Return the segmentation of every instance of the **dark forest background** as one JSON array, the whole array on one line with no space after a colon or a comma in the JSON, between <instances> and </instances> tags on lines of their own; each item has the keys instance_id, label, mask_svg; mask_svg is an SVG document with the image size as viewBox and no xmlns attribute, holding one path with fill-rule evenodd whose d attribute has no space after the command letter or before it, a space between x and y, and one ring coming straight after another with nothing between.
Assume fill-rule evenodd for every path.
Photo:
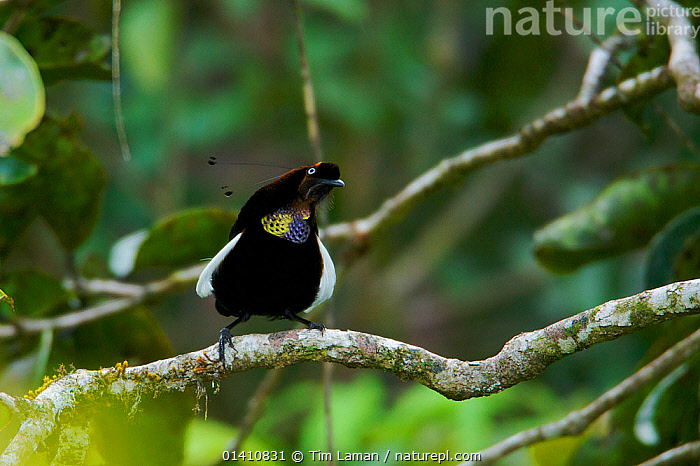
<instances>
[{"instance_id":1,"label":"dark forest background","mask_svg":"<svg viewBox=\"0 0 700 466\"><path fill-rule=\"evenodd\" d=\"M68 247L71 225L58 234L50 213L35 216L1 243L0 288L15 298L19 315L53 316L90 303L61 287L64 279L76 275L144 283L198 262L186 254L192 248L212 255L225 243L228 226L220 236L200 234L166 245L175 254L185 251L182 263L146 259L131 270L112 249L123 237L190 213L192 222L220 218L219 210L234 213L258 187L290 168L315 162L307 135L293 12L288 2L276 0L126 0L121 7L122 109L133 160L124 162L116 133L108 54L97 55L90 68L51 75L39 64L45 81L49 136L58 124L64 136L79 139L104 170L106 185L99 195L94 227ZM552 273L535 260L533 234L553 220L586 204L616 179L660 167L697 163L698 120L678 109L674 91L665 92L651 105L641 104L603 118L589 126L550 139L526 157L485 167L424 201L361 248L341 241L328 244L340 275L332 302L333 327L372 333L420 346L443 356L475 361L496 354L513 335L542 327L583 310L649 288L649 247L586 264L569 274ZM443 159L487 141L503 137L577 95L594 41L588 36L522 36L486 35L486 7L506 6L514 13L523 6L543 7L531 1L310 1L301 2L308 60L316 94L325 160L339 164L345 185L326 207L329 224L366 217L413 179ZM335 367L332 391L334 448L341 451L477 451L523 428L537 426L581 407L618 382L674 338L673 323L591 348L554 364L539 378L487 398L453 402L417 384L401 382L392 375ZM0 390L18 395L36 387L61 364L83 368L107 367L126 359L131 366L212 345L227 320L216 313L212 301L198 299L192 285L119 314L46 337L30 336L2 341ZM209 386L207 417L191 412L197 403L194 393L143 400L137 414L125 417L118 407L107 409L93 426L95 441L86 464L215 464L237 432L248 403L267 371L256 370L227 377L215 395ZM645 448L633 435L634 416L646 394L626 404L579 437L548 442L510 456L503 464L567 464L596 459L627 464L682 439L697 439L697 375L687 382L681 410L663 414L670 424L659 427L662 442ZM266 410L243 445L244 450L326 450L321 364L305 364L285 369L266 402ZM72 47L78 34L87 34L90 51L110 43L111 1L50 2L41 15L74 19L82 27L58 39L54 47ZM72 195L68 189L34 196L23 211L2 210L5 219L50 209ZM667 58L651 38L621 55L623 71L613 69L608 84L640 67L627 65L634 56ZM267 333L291 328L292 323L254 318L236 329L237 333ZM37 35L31 9L15 35L25 44ZM596 6L629 7L624 1L571 1L575 11ZM220 161L265 163L279 166L207 164L212 155ZM17 419L0 432L4 444L16 431ZM0 23L10 15L10 5L0 5ZM696 324L687 319L679 335ZM58 170L72 170L68 161Z\"/></svg>"}]
</instances>

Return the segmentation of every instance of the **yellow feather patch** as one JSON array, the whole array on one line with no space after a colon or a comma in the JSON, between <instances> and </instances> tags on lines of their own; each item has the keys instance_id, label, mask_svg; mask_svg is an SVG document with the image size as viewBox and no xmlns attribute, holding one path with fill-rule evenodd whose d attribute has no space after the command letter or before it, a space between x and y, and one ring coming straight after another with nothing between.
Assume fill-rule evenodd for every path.
<instances>
[{"instance_id":1,"label":"yellow feather patch","mask_svg":"<svg viewBox=\"0 0 700 466\"><path fill-rule=\"evenodd\" d=\"M296 243L303 243L308 239L310 232L310 227L306 220L310 218L311 213L309 209L297 209L286 207L266 216L261 219L262 224L265 231L273 235L290 241Z\"/></svg>"},{"instance_id":2,"label":"yellow feather patch","mask_svg":"<svg viewBox=\"0 0 700 466\"><path fill-rule=\"evenodd\" d=\"M263 227L265 231L275 236L282 237L289 231L290 225L293 222L294 218L290 213L283 213L279 211L262 218Z\"/></svg>"}]
</instances>

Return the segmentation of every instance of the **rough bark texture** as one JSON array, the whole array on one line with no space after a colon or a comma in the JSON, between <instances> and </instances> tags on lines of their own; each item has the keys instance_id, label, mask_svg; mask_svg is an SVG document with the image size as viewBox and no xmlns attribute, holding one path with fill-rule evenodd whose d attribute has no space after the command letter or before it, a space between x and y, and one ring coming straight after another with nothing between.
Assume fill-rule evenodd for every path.
<instances>
[{"instance_id":1,"label":"rough bark texture","mask_svg":"<svg viewBox=\"0 0 700 466\"><path fill-rule=\"evenodd\" d=\"M14 398L4 394L0 399L5 405L16 407L21 406L25 419L18 433L0 458L0 465L23 464L33 452L56 428L63 415L70 416L78 404L98 402L106 397L114 397L128 402L143 395L205 386L209 381L222 379L231 372L241 372L255 368L279 368L303 362L318 361L332 362L355 368L377 369L393 373L403 380L416 381L454 401L493 394L538 375L552 363L570 354L679 316L700 313L700 280L692 280L669 285L601 305L538 330L521 334L508 341L499 353L483 361L464 361L442 357L416 346L386 338L354 331L326 330L323 334L316 330L294 330L269 334L256 334L233 337L235 349L228 347L226 351L227 366L225 370L218 360L218 345L213 345L205 349L136 367L120 364L112 368L95 371L78 370L48 383L30 403L17 403Z\"/></svg>"}]
</instances>

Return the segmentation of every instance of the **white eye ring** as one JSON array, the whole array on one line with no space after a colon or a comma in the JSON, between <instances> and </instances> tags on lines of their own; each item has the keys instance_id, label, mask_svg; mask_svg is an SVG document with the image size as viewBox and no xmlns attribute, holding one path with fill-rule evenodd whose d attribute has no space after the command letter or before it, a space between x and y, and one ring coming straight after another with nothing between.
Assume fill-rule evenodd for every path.
<instances>
[{"instance_id":1,"label":"white eye ring","mask_svg":"<svg viewBox=\"0 0 700 466\"><path fill-rule=\"evenodd\" d=\"M311 175L315 174L316 170L314 167L312 167L308 169L307 173L310 175Z\"/></svg>"}]
</instances>

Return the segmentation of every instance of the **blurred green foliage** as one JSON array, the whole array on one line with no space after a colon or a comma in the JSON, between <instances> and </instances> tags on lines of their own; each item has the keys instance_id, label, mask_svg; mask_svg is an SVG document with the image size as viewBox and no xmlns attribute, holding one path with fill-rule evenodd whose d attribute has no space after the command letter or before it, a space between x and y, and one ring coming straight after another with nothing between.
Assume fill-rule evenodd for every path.
<instances>
[{"instance_id":1,"label":"blurred green foliage","mask_svg":"<svg viewBox=\"0 0 700 466\"><path fill-rule=\"evenodd\" d=\"M36 215L41 215L53 230L62 246L68 250L73 250L82 244L92 232L100 211L101 194L106 183L106 173L96 157L77 140L79 123L74 117L63 121L46 116L37 129L30 134L21 146L11 152L11 156L24 163L36 166L38 170L35 176L25 178L22 183L15 183L4 189L0 187L6 196L7 208L22 212L21 217L26 224ZM9 228L0 228L0 244L8 245L0 249L0 259L8 253L17 232L10 221Z\"/></svg>"},{"instance_id":2,"label":"blurred green foliage","mask_svg":"<svg viewBox=\"0 0 700 466\"><path fill-rule=\"evenodd\" d=\"M553 271L570 272L587 263L617 255L645 246L671 219L700 204L700 164L667 167L648 170L632 178L619 179L603 191L590 203L544 227L535 233L535 254L540 262Z\"/></svg>"},{"instance_id":3,"label":"blurred green foliage","mask_svg":"<svg viewBox=\"0 0 700 466\"><path fill-rule=\"evenodd\" d=\"M139 248L135 261L135 270L157 266L173 268L189 265L207 257L212 251L211 241L219 241L222 246L226 244L229 232L236 219L236 215L217 209L198 209L179 212L156 223Z\"/></svg>"},{"instance_id":4,"label":"blurred green foliage","mask_svg":"<svg viewBox=\"0 0 700 466\"><path fill-rule=\"evenodd\" d=\"M562 416L579 400L561 400L547 388L537 383L527 383L491 397L474 399L467 403L452 402L417 385L407 386L397 398L388 393L386 383L377 374L363 373L351 381L335 384L333 391L334 432L337 433L332 457L337 458L337 452L378 452L382 461L389 450L388 464L398 464L396 453L431 452L471 453L488 446L493 438L515 433L528 425L531 419L552 420ZM269 412L286 412L297 420L295 429L290 429L285 419L274 416L266 416L257 424L246 445L245 450L283 450L288 460L290 452L299 449L308 461L311 457L310 451L329 451L324 448L326 434L322 395L323 387L317 382L304 382L282 389L267 405ZM221 436L199 420L194 420L188 429L185 465L216 465L226 447L227 437ZM502 464L522 464L534 457L541 457L545 464L566 464L558 461L570 458L584 437L571 439L566 447L552 444L521 452L506 461ZM551 462L546 459L556 455L559 459Z\"/></svg>"},{"instance_id":5,"label":"blurred green foliage","mask_svg":"<svg viewBox=\"0 0 700 466\"><path fill-rule=\"evenodd\" d=\"M27 49L38 65L43 82L48 86L64 79L95 79L106 80L111 78L111 71L109 65L105 62L109 59L111 48L109 34L96 34L80 22L71 19L58 17L38 17L23 23L16 33L17 37Z\"/></svg>"},{"instance_id":6,"label":"blurred green foliage","mask_svg":"<svg viewBox=\"0 0 700 466\"><path fill-rule=\"evenodd\" d=\"M0 162L0 318L60 316L103 299L66 286L63 280L81 270L105 279L114 274L140 284L212 256L225 243L236 211L257 188L286 169L311 162L290 4L268 0L139 0L122 4L121 43L124 120L134 159L123 163L114 129L110 61L111 2L104 0L0 1L1 45L25 52L24 71L33 69L38 84L20 102L33 110L22 115L6 105L3 74L8 68L0 52L0 131L14 131L27 139ZM670 91L655 101L665 115L640 102L583 130L549 140L530 158L491 166L423 202L360 253L347 244L329 244L341 275L333 303L336 326L374 333L419 345L446 356L472 360L492 355L510 338L606 301L677 280L698 277L697 151L692 144L700 133L694 117L682 114ZM339 164L347 187L332 200L330 222L366 216L415 177L447 156L512 132L539 115L574 98L593 43L588 36L524 36L485 33L485 8L542 8L532 0L395 2L311 0L301 2L307 51L315 90L326 158ZM337 368L332 400L335 449L343 451L475 452L517 431L557 419L580 407L698 327L696 318L682 320L591 349L558 362L537 380L487 398L452 403L422 387L377 374ZM18 395L36 387L36 380L60 367L105 368L125 359L135 365L213 344L224 322L208 300L197 300L193 288L69 330L4 340L0 353L0 390ZM94 408L88 464L216 464L233 437L262 373L254 371L229 377L217 395L206 397L208 421L191 414L198 402L192 392ZM503 464L633 464L698 435L697 364L693 361L678 379L655 382L581 436L547 442L508 457ZM246 450L325 450L325 427L318 364L285 368L279 388L268 399L265 413L243 445ZM669 51L665 38L640 35L606 78L606 86L666 62ZM648 407L657 443L644 445L637 434L643 405ZM0 445L6 445L20 423L0 407ZM267 332L290 328L289 322L249 321L241 332ZM629 6L625 1L570 1L575 15L584 8ZM205 163L211 155L225 161L277 163L280 168ZM50 463L57 438L40 447L36 464ZM45 94L48 112L35 105ZM549 274L541 265L569 275Z\"/></svg>"},{"instance_id":7,"label":"blurred green foliage","mask_svg":"<svg viewBox=\"0 0 700 466\"><path fill-rule=\"evenodd\" d=\"M17 39L3 31L0 31L0 156L6 155L9 149L20 145L24 139L25 135L37 125L43 115L45 107L45 98L44 87L36 63Z\"/></svg>"}]
</instances>

